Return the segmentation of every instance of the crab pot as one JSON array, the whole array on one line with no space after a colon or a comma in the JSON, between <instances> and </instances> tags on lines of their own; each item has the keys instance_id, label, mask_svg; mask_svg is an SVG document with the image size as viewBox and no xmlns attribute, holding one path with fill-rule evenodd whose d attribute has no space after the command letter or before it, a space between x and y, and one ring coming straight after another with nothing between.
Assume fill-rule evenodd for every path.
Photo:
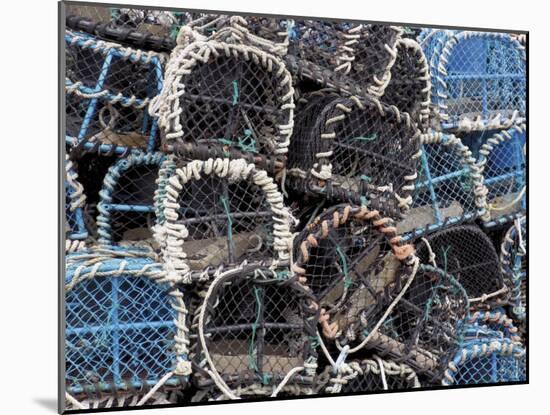
<instances>
[{"instance_id":1,"label":"crab pot","mask_svg":"<svg viewBox=\"0 0 550 415\"><path fill-rule=\"evenodd\" d=\"M195 160L185 164L176 170L166 185L166 198L164 206L165 225L167 232L166 248L163 252L164 261L177 267L189 268L196 273L218 268L237 265L246 260L250 262L270 262L276 259L287 263L289 259L289 214L283 203L283 198L273 181L265 171L257 169L253 164L247 164L245 160L212 159L205 161Z\"/></svg>"},{"instance_id":2,"label":"crab pot","mask_svg":"<svg viewBox=\"0 0 550 415\"><path fill-rule=\"evenodd\" d=\"M406 248L400 245L398 236L393 232L393 221L382 217L376 212L369 212L365 207L354 207L347 205L339 205L327 210L311 223L295 239L294 244L295 271L299 279L308 287L328 319L322 323L323 334L329 339L333 340L338 337L354 340L360 324L359 315L361 311L372 308L378 303L387 305L393 297L400 276L409 274L412 270L410 264L411 257Z\"/></svg>"},{"instance_id":3,"label":"crab pot","mask_svg":"<svg viewBox=\"0 0 550 415\"><path fill-rule=\"evenodd\" d=\"M331 96L320 96L310 100L307 107L297 121L298 127L292 141L291 153L292 157L289 161L289 174L309 178L309 187L315 191L335 200L356 202L361 199L364 204L379 199L385 200L379 208L393 215L407 212L409 207L420 160L420 134L410 116L386 105L374 98L365 99L351 98L335 98Z\"/></svg>"},{"instance_id":4,"label":"crab pot","mask_svg":"<svg viewBox=\"0 0 550 415\"><path fill-rule=\"evenodd\" d=\"M412 198L412 207L406 217L398 225L398 231L405 235L405 239L409 240L422 235L463 222L475 220L483 211L482 205L483 183L481 175L470 150L456 136L433 133L422 136L422 143L421 165Z\"/></svg>"},{"instance_id":5,"label":"crab pot","mask_svg":"<svg viewBox=\"0 0 550 415\"><path fill-rule=\"evenodd\" d=\"M65 347L66 353L65 380L67 392L76 398L129 391L138 393L156 385L158 381L181 362L187 360L187 352L184 340L187 334L175 325L175 321L184 321L181 293L161 278L162 266L146 256L131 255L115 248L110 253L102 254L92 251L68 255L65 286ZM164 384L165 388L183 386L187 380L185 376L176 375L169 378Z\"/></svg>"},{"instance_id":6,"label":"crab pot","mask_svg":"<svg viewBox=\"0 0 550 415\"><path fill-rule=\"evenodd\" d=\"M473 340L465 344L462 350L458 352L454 360L449 366L442 381L442 385L462 385L495 384L506 382L526 382L526 353L522 346L507 339L484 339L482 340Z\"/></svg>"},{"instance_id":7,"label":"crab pot","mask_svg":"<svg viewBox=\"0 0 550 415\"><path fill-rule=\"evenodd\" d=\"M500 262L496 251L491 241L477 225L461 225L439 231L427 236L416 243L417 255L423 263L431 263L431 251L435 256L434 262L439 268L444 269L458 281L464 288L468 296L471 306L475 308L488 308L504 304L508 294L500 267Z\"/></svg>"},{"instance_id":8,"label":"crab pot","mask_svg":"<svg viewBox=\"0 0 550 415\"><path fill-rule=\"evenodd\" d=\"M526 63L525 48L517 40L506 34L487 32L472 32L466 31L456 33L448 37L444 47L439 51L440 55L435 58L438 68L434 71L438 78L434 85L432 97L441 121L441 126L444 130L467 131L507 127L516 118L525 117L526 105Z\"/></svg>"},{"instance_id":9,"label":"crab pot","mask_svg":"<svg viewBox=\"0 0 550 415\"><path fill-rule=\"evenodd\" d=\"M299 77L310 79L325 87L334 87L348 93L382 95L389 80L390 71L395 60L396 44L401 35L401 30L393 26L370 24L341 23L325 21L298 20L290 28L290 42L287 63Z\"/></svg>"},{"instance_id":10,"label":"crab pot","mask_svg":"<svg viewBox=\"0 0 550 415\"><path fill-rule=\"evenodd\" d=\"M178 46L172 53L168 66L165 86L157 101L159 121L165 150L171 151L174 144L216 142L218 147L238 150L243 152L284 158L287 152L293 124L293 91L291 78L282 60L277 56L250 45L236 43L222 30L208 40L206 49L198 42Z\"/></svg>"},{"instance_id":11,"label":"crab pot","mask_svg":"<svg viewBox=\"0 0 550 415\"><path fill-rule=\"evenodd\" d=\"M197 326L198 338L192 359L200 369L195 371L194 381L201 388L209 388L213 383L213 378L231 390L257 384L264 386L277 386L288 373L298 366L306 368L292 377L287 385L294 384L306 385L311 384L316 365L316 355L315 348L318 311L312 304L312 299L308 292L297 282L281 279L274 270L252 266L246 266L223 272L211 284L200 308ZM207 376L205 369L212 373Z\"/></svg>"},{"instance_id":12,"label":"crab pot","mask_svg":"<svg viewBox=\"0 0 550 415\"><path fill-rule=\"evenodd\" d=\"M523 124L495 134L481 146L479 163L484 180L484 184L487 189L487 194L485 198L485 207L488 213L482 217L485 227L493 227L499 224L509 222L526 211L526 199L525 195L526 183L526 160L525 156L526 132L526 126Z\"/></svg>"},{"instance_id":13,"label":"crab pot","mask_svg":"<svg viewBox=\"0 0 550 415\"><path fill-rule=\"evenodd\" d=\"M162 88L164 55L129 48L115 43L102 41L89 34L67 31L65 35L66 64L65 89L67 97L66 115L67 121L66 139L73 142L96 141L112 147L133 147L153 149L157 136L157 122L147 113L147 107L152 97L158 94Z\"/></svg>"}]
</instances>

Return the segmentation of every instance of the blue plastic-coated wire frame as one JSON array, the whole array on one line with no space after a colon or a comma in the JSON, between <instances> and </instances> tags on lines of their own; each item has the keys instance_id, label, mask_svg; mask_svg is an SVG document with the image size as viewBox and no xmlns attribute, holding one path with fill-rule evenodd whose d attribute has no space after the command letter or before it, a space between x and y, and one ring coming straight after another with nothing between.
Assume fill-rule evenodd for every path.
<instances>
[{"instance_id":1,"label":"blue plastic-coated wire frame","mask_svg":"<svg viewBox=\"0 0 550 415\"><path fill-rule=\"evenodd\" d=\"M83 187L78 181L78 175L75 170L72 162L66 156L65 169L66 173L65 186L65 201L66 223L66 239L73 241L84 241L88 238L88 233L84 223L83 208L86 202L86 198Z\"/></svg>"},{"instance_id":2,"label":"blue plastic-coated wire frame","mask_svg":"<svg viewBox=\"0 0 550 415\"><path fill-rule=\"evenodd\" d=\"M487 195L480 200L480 208L484 209L485 213L482 217L484 227L491 227L509 222L523 215L526 210L526 155L525 151L526 137L526 125L522 124L497 133L491 137L481 146L478 164L484 179L484 184L487 190Z\"/></svg>"},{"instance_id":3,"label":"blue plastic-coated wire frame","mask_svg":"<svg viewBox=\"0 0 550 415\"><path fill-rule=\"evenodd\" d=\"M151 166L155 168L161 165L166 156L162 153L154 153L134 152L130 156L118 160L114 165L110 167L103 181L103 187L99 193L100 199L98 206L99 213L97 220L99 244L113 244L112 221L112 214L115 212L156 213L155 205L146 205L134 203L113 203L116 199L116 194L122 190L119 185L121 178L127 174L132 169L141 166Z\"/></svg>"},{"instance_id":4,"label":"blue plastic-coated wire frame","mask_svg":"<svg viewBox=\"0 0 550 415\"><path fill-rule=\"evenodd\" d=\"M514 342L519 342L521 340L518 334L518 329L511 318L507 316L503 309L499 309L494 311L487 311L483 312L477 311L468 316L465 326L465 339L490 338L507 338Z\"/></svg>"},{"instance_id":5,"label":"blue plastic-coated wire frame","mask_svg":"<svg viewBox=\"0 0 550 415\"><path fill-rule=\"evenodd\" d=\"M432 71L433 81L433 102L441 120L441 129L467 131L510 127L516 121L524 119L526 110L526 58L524 46L510 35L502 33L464 31L454 34L448 39L439 56L433 56L432 63L438 66Z\"/></svg>"},{"instance_id":6,"label":"blue plastic-coated wire frame","mask_svg":"<svg viewBox=\"0 0 550 415\"><path fill-rule=\"evenodd\" d=\"M155 262L152 252L128 252L115 248L100 248L102 249L80 251L67 256L65 288L65 321L66 385L68 393L75 396L102 392L113 393L120 391L146 391L166 375L172 373L163 384L168 387L185 383L190 370L188 359L188 336L185 320L187 315L182 292L174 286L174 282L167 279L161 264Z\"/></svg>"},{"instance_id":7,"label":"blue plastic-coated wire frame","mask_svg":"<svg viewBox=\"0 0 550 415\"><path fill-rule=\"evenodd\" d=\"M76 47L104 57L93 85L86 85L83 81L69 78L71 74L67 73L65 84L65 89L68 95L74 95L83 101L86 109L76 137L68 136L65 141L72 142L78 142L90 138L90 125L93 119L101 115L97 103L115 104L121 107L132 108L137 112L142 112L143 117L142 126L139 133L147 137L147 150L151 152L154 148L158 130L156 119L149 116L147 108L150 99L161 91L163 83L163 72L164 56L153 52L146 52L125 47L115 43L102 41L90 35L79 33L66 32L65 37L66 47ZM113 66L121 61L130 64L138 64L147 67L147 97L126 96L120 91L107 89L106 84L113 70ZM92 78L96 76L95 73L88 77Z\"/></svg>"},{"instance_id":8,"label":"blue plastic-coated wire frame","mask_svg":"<svg viewBox=\"0 0 550 415\"><path fill-rule=\"evenodd\" d=\"M449 365L442 381L442 385L467 385L509 382L518 382L526 380L526 350L519 344L505 338L485 339L472 340L465 343L463 348Z\"/></svg>"},{"instance_id":9,"label":"blue plastic-coated wire frame","mask_svg":"<svg viewBox=\"0 0 550 415\"><path fill-rule=\"evenodd\" d=\"M421 136L422 144L421 167L418 178L415 184L412 207L407 217L398 224L398 231L403 234L404 240L410 240L422 235L460 223L473 220L485 212L477 206L482 204L478 201L485 192L481 175L470 150L463 144L459 138L451 134L432 132Z\"/></svg>"}]
</instances>

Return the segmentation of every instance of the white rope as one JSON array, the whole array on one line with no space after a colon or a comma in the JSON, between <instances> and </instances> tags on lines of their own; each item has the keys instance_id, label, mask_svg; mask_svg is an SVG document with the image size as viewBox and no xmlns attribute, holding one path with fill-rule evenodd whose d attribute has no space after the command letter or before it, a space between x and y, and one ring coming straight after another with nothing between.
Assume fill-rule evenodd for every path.
<instances>
[{"instance_id":1,"label":"white rope","mask_svg":"<svg viewBox=\"0 0 550 415\"><path fill-rule=\"evenodd\" d=\"M66 400L78 409L88 409L87 407L82 404L67 392L65 392L65 396Z\"/></svg>"},{"instance_id":2,"label":"white rope","mask_svg":"<svg viewBox=\"0 0 550 415\"><path fill-rule=\"evenodd\" d=\"M380 374L384 390L388 390L388 387L385 372L384 366L383 362L380 357L376 356L374 356L379 365L380 370Z\"/></svg>"}]
</instances>

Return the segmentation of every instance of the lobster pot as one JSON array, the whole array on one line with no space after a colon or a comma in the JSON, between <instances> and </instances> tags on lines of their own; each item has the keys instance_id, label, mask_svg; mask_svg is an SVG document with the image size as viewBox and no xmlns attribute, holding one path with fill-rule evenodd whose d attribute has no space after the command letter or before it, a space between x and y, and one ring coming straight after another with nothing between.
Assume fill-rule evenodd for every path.
<instances>
[{"instance_id":1,"label":"lobster pot","mask_svg":"<svg viewBox=\"0 0 550 415\"><path fill-rule=\"evenodd\" d=\"M291 378L284 384L311 385L316 367L316 353L315 348L318 312L309 293L298 282L281 279L274 270L255 266L244 266L221 273L210 285L195 321L198 338L192 359L200 369L195 371L194 380L201 388L215 384L227 397L234 398L236 389L242 390L251 387L278 386L288 374Z\"/></svg>"},{"instance_id":2,"label":"lobster pot","mask_svg":"<svg viewBox=\"0 0 550 415\"><path fill-rule=\"evenodd\" d=\"M187 382L187 333L185 327L185 306L182 300L182 294L172 284L163 279L162 267L144 252L131 254L114 248L109 250L91 251L68 255L65 288L65 351L66 355L65 380L67 392L75 398L92 394L115 394L119 391L147 391L154 386L169 372L174 372L161 386L165 388L180 387Z\"/></svg>"},{"instance_id":3,"label":"lobster pot","mask_svg":"<svg viewBox=\"0 0 550 415\"><path fill-rule=\"evenodd\" d=\"M66 141L73 146L84 140L98 142L107 146L122 147L133 147L153 149L157 135L157 122L147 113L147 107L151 98L158 94L162 88L164 55L128 48L115 43L103 41L87 34L67 31L65 35L65 51L66 67L65 80L66 102Z\"/></svg>"},{"instance_id":4,"label":"lobster pot","mask_svg":"<svg viewBox=\"0 0 550 415\"><path fill-rule=\"evenodd\" d=\"M383 318L388 309L387 305L378 304L370 318L363 314L361 318L362 324L362 337L366 343L366 347L376 349L380 354L391 356L395 361L405 363L432 380L439 378L458 349L462 340L464 327L463 321L468 312L468 297L462 286L449 274L442 269L427 265L420 265L416 274L412 276L412 282L406 285L407 281L401 281L400 291L404 293L386 318Z\"/></svg>"},{"instance_id":5,"label":"lobster pot","mask_svg":"<svg viewBox=\"0 0 550 415\"><path fill-rule=\"evenodd\" d=\"M412 39L400 39L397 43L397 58L391 70L391 79L385 90L382 100L387 103L396 106L400 111L409 113L418 124L423 131L427 129L429 122L431 82L428 63L420 45Z\"/></svg>"},{"instance_id":6,"label":"lobster pot","mask_svg":"<svg viewBox=\"0 0 550 415\"><path fill-rule=\"evenodd\" d=\"M466 131L503 128L524 117L526 108L526 61L525 48L515 39L506 34L500 33L464 31L449 37L437 60L436 81L434 85L433 97L441 123L441 128L445 130Z\"/></svg>"},{"instance_id":7,"label":"lobster pot","mask_svg":"<svg viewBox=\"0 0 550 415\"><path fill-rule=\"evenodd\" d=\"M396 51L396 44L402 33L401 29L394 26L369 24L342 23L323 21L300 20L289 24L290 40L288 65L296 72L299 77L312 80L323 86L334 87L345 93L382 95L389 81L391 68L395 61Z\"/></svg>"},{"instance_id":8,"label":"lobster pot","mask_svg":"<svg viewBox=\"0 0 550 415\"><path fill-rule=\"evenodd\" d=\"M99 193L99 197L97 222L99 243L108 245L124 243L129 244L148 241L152 243L152 229L156 222L154 197L157 187L156 181L159 174L159 166L163 163L165 155L161 153L147 153L135 152L126 157L118 159L109 169L104 177L102 187Z\"/></svg>"},{"instance_id":9,"label":"lobster pot","mask_svg":"<svg viewBox=\"0 0 550 415\"><path fill-rule=\"evenodd\" d=\"M476 219L483 212L480 207L484 191L482 177L470 150L455 135L445 135L433 132L422 136L422 143L421 165L418 179L415 185L411 208L408 215L398 225L398 231L405 235L406 240L418 236L465 221Z\"/></svg>"},{"instance_id":10,"label":"lobster pot","mask_svg":"<svg viewBox=\"0 0 550 415\"><path fill-rule=\"evenodd\" d=\"M423 28L418 36L416 40L421 46L428 63L430 64L430 70L436 69L441 52L446 43L449 38L459 32L455 30L441 29Z\"/></svg>"},{"instance_id":11,"label":"lobster pot","mask_svg":"<svg viewBox=\"0 0 550 415\"><path fill-rule=\"evenodd\" d=\"M71 160L66 155L65 170L65 237L67 241L67 247L69 251L81 246L88 236L88 232L84 222L84 211L83 209L86 204L86 197L83 186L78 180L78 175Z\"/></svg>"},{"instance_id":12,"label":"lobster pot","mask_svg":"<svg viewBox=\"0 0 550 415\"><path fill-rule=\"evenodd\" d=\"M386 360L375 356L375 359L367 359L360 361L353 361L347 363L357 375L344 383L341 388L334 385L341 381L334 382L338 377L333 375L333 367L327 367L327 373L332 375L329 379L328 385L325 390L325 393L360 393L387 390L405 390L418 388L421 386L415 371L410 367L404 364L395 362L391 360Z\"/></svg>"},{"instance_id":13,"label":"lobster pot","mask_svg":"<svg viewBox=\"0 0 550 415\"><path fill-rule=\"evenodd\" d=\"M170 151L179 145L190 143L203 147L214 146L249 153L284 158L287 153L293 126L293 95L292 80L282 60L275 55L251 45L235 43L235 30L228 28L210 37L207 42L201 41L187 43L182 38L183 43L174 49L167 66L166 80L163 91L151 108L158 114L165 149Z\"/></svg>"},{"instance_id":14,"label":"lobster pot","mask_svg":"<svg viewBox=\"0 0 550 415\"><path fill-rule=\"evenodd\" d=\"M324 337L332 340L353 341L360 326L359 315L365 309L368 317L376 304L387 304L391 301L400 277L406 278L412 271L412 246L400 245L400 237L396 234L391 219L381 217L379 213L363 207L339 205L325 211L295 238L294 271L300 281L307 285L321 309L321 325Z\"/></svg>"},{"instance_id":15,"label":"lobster pot","mask_svg":"<svg viewBox=\"0 0 550 415\"><path fill-rule=\"evenodd\" d=\"M465 339L469 340L481 338L507 338L514 342L520 342L521 338L518 333L519 331L511 318L507 316L503 310L491 311L481 312L477 311L473 313L466 318Z\"/></svg>"},{"instance_id":16,"label":"lobster pot","mask_svg":"<svg viewBox=\"0 0 550 415\"><path fill-rule=\"evenodd\" d=\"M491 241L477 225L461 225L436 232L417 242L416 247L416 252L422 263L435 263L440 269L446 269L449 274L453 275L464 288L468 296L471 306L475 308L488 307L503 304L505 299L508 295L504 282L497 253Z\"/></svg>"},{"instance_id":17,"label":"lobster pot","mask_svg":"<svg viewBox=\"0 0 550 415\"><path fill-rule=\"evenodd\" d=\"M512 307L512 315L520 322L523 330L526 317L527 299L526 291L527 279L527 266L528 262L526 218L524 215L521 219L517 219L514 224L509 228L504 237L501 245L500 260L506 283L511 292L510 302Z\"/></svg>"},{"instance_id":18,"label":"lobster pot","mask_svg":"<svg viewBox=\"0 0 550 415\"><path fill-rule=\"evenodd\" d=\"M322 96L311 99L300 120L301 125L292 139L292 157L289 161L289 174L309 178L308 187L313 191L333 199L358 203L370 203L374 207L397 217L408 210L420 160L420 133L408 114L399 112L395 107L390 107L374 98L365 99L351 98L337 98Z\"/></svg>"},{"instance_id":19,"label":"lobster pot","mask_svg":"<svg viewBox=\"0 0 550 415\"><path fill-rule=\"evenodd\" d=\"M187 163L177 169L167 182L165 191L164 214L165 239L161 241L165 265L170 269L199 272L213 271L217 268L238 265L244 261L270 263L274 260L288 264L289 256L290 235L289 213L275 184L265 171L257 169L253 164L247 164L245 160L210 159L206 161L195 160Z\"/></svg>"},{"instance_id":20,"label":"lobster pot","mask_svg":"<svg viewBox=\"0 0 550 415\"><path fill-rule=\"evenodd\" d=\"M484 180L484 184L487 189L487 194L483 201L482 208L486 208L486 214L482 217L485 226L489 227L508 222L526 211L526 200L525 193L527 181L526 176L526 160L525 156L526 134L526 125L522 124L496 134L485 142L481 148L479 163Z\"/></svg>"},{"instance_id":21,"label":"lobster pot","mask_svg":"<svg viewBox=\"0 0 550 415\"><path fill-rule=\"evenodd\" d=\"M507 339L484 339L482 340L473 340L465 344L462 350L458 353L446 371L442 382L443 386L454 385L497 384L505 382L526 382L526 352L522 346Z\"/></svg>"}]
</instances>

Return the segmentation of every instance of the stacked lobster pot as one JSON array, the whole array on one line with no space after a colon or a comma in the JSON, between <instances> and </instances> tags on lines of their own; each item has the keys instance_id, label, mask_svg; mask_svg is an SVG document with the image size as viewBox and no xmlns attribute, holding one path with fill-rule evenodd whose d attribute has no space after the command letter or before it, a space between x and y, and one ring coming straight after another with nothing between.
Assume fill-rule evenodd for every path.
<instances>
[{"instance_id":1,"label":"stacked lobster pot","mask_svg":"<svg viewBox=\"0 0 550 415\"><path fill-rule=\"evenodd\" d=\"M524 49L517 40L499 35L423 30L416 42L403 28L385 25L107 8L70 5L65 36L66 165L66 248L65 311L66 399L71 409L197 402L214 400L409 389L425 386L524 380L526 311L525 129L524 66L503 66ZM455 55L462 50L484 50L483 57Z\"/></svg>"}]
</instances>

